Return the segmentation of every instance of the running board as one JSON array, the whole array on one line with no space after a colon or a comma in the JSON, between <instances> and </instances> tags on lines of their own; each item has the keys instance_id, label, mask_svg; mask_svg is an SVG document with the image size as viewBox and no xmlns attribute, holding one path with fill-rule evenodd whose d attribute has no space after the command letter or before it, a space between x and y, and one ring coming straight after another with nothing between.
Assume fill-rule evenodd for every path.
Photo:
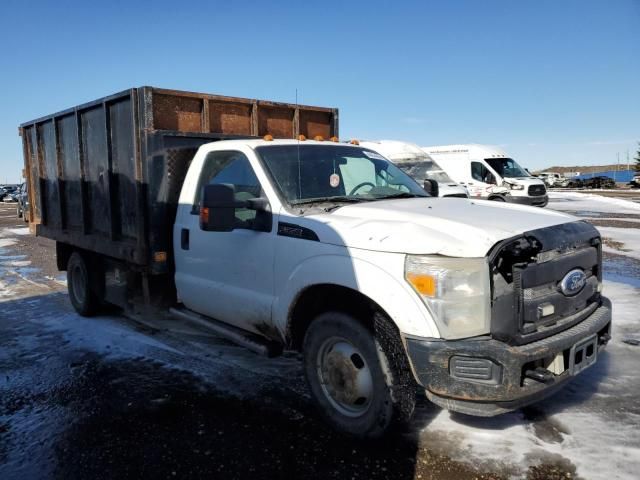
<instances>
[{"instance_id":1,"label":"running board","mask_svg":"<svg viewBox=\"0 0 640 480\"><path fill-rule=\"evenodd\" d=\"M283 349L281 344L236 327L197 313L185 308L170 308L170 312L173 316L185 321L192 325L212 332L238 345L246 348L256 353L270 358L281 355Z\"/></svg>"}]
</instances>

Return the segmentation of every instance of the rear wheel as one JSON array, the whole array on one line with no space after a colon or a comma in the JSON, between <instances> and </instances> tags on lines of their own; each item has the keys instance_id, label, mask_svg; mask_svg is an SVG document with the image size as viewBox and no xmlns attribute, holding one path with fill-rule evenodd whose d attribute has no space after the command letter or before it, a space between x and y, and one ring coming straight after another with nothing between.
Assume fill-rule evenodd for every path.
<instances>
[{"instance_id":1,"label":"rear wheel","mask_svg":"<svg viewBox=\"0 0 640 480\"><path fill-rule=\"evenodd\" d=\"M355 436L365 438L378 438L396 424L409 419L412 415L415 403L415 387L404 351L390 354L388 342L380 338L352 316L339 312L328 312L319 315L311 324L305 336L303 348L305 372L310 390L324 417L336 430ZM398 365L398 359L402 359L403 365Z\"/></svg>"},{"instance_id":2,"label":"rear wheel","mask_svg":"<svg viewBox=\"0 0 640 480\"><path fill-rule=\"evenodd\" d=\"M85 257L78 252L74 252L70 257L67 266L67 283L70 300L75 310L82 316L93 316L98 310L100 303L98 296L96 293L95 282L92 282L92 276L88 267Z\"/></svg>"}]
</instances>

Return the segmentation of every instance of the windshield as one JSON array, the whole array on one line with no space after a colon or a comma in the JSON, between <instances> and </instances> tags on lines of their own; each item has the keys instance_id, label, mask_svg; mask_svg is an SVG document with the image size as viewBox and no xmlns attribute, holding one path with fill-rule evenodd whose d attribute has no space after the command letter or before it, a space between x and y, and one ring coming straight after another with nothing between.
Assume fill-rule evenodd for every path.
<instances>
[{"instance_id":1,"label":"windshield","mask_svg":"<svg viewBox=\"0 0 640 480\"><path fill-rule=\"evenodd\" d=\"M529 173L525 170L514 160L510 158L490 158L485 160L501 177L505 178L526 177L530 177Z\"/></svg>"},{"instance_id":2,"label":"windshield","mask_svg":"<svg viewBox=\"0 0 640 480\"><path fill-rule=\"evenodd\" d=\"M418 162L397 162L396 165L398 167L419 183L423 183L425 179L432 179L439 183L453 183L452 179L434 162L430 159L425 159Z\"/></svg>"},{"instance_id":3,"label":"windshield","mask_svg":"<svg viewBox=\"0 0 640 480\"><path fill-rule=\"evenodd\" d=\"M281 194L289 204L311 203L315 201L363 201L399 197L428 196L426 192L412 179L376 152L357 147L351 147L332 145L290 145L259 146L256 150L263 161Z\"/></svg>"}]
</instances>

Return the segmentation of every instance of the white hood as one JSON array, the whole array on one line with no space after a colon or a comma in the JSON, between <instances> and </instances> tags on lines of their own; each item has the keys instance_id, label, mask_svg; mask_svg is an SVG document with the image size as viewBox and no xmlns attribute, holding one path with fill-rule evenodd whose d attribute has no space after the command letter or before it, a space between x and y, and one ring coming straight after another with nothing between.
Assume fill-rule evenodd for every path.
<instances>
[{"instance_id":1,"label":"white hood","mask_svg":"<svg viewBox=\"0 0 640 480\"><path fill-rule=\"evenodd\" d=\"M484 257L491 247L500 241L528 231L578 220L570 215L538 208L479 200L469 200L457 198L415 198L377 201L343 206L329 213L314 214L297 218L296 222L315 231L322 242L349 247L378 251L413 254L439 254L457 257Z\"/></svg>"}]
</instances>

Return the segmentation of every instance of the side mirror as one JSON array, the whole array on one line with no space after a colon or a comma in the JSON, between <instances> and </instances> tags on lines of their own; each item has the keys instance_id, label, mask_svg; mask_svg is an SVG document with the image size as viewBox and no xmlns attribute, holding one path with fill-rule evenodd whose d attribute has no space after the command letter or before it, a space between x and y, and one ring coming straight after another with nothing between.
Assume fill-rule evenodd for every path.
<instances>
[{"instance_id":1,"label":"side mirror","mask_svg":"<svg viewBox=\"0 0 640 480\"><path fill-rule=\"evenodd\" d=\"M234 230L235 220L235 209L240 202L235 202L233 186L219 184L221 185L206 185L203 189L202 200L200 206L200 226L202 230L207 231L228 232Z\"/></svg>"},{"instance_id":2,"label":"side mirror","mask_svg":"<svg viewBox=\"0 0 640 480\"><path fill-rule=\"evenodd\" d=\"M261 197L239 201L235 199L235 189L233 185L221 184L207 185L203 188L202 199L199 212L201 229L205 231L224 232L233 231L236 227L245 228L238 224L236 217L236 209L242 208L256 211L257 215L249 226L253 230L269 232L272 226L272 216L268 199Z\"/></svg>"},{"instance_id":3,"label":"side mirror","mask_svg":"<svg viewBox=\"0 0 640 480\"><path fill-rule=\"evenodd\" d=\"M438 197L439 195L439 186L437 181L432 179L424 179L423 189L432 196L434 197Z\"/></svg>"}]
</instances>

